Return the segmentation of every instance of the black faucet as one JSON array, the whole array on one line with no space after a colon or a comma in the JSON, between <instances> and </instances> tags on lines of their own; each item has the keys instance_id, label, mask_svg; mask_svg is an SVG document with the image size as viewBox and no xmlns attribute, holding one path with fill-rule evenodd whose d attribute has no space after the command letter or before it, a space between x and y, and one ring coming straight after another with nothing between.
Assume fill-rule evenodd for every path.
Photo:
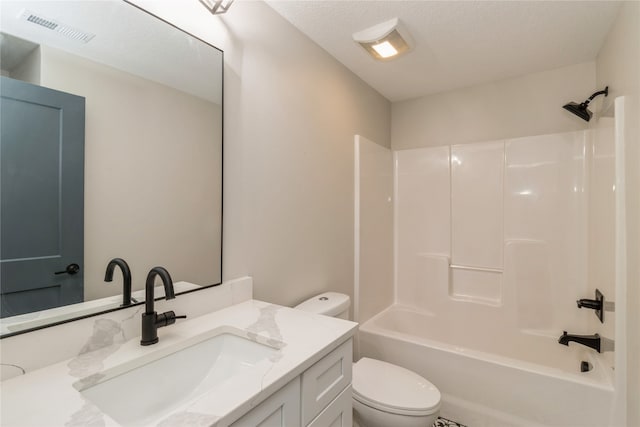
<instances>
[{"instance_id":1,"label":"black faucet","mask_svg":"<svg viewBox=\"0 0 640 427\"><path fill-rule=\"evenodd\" d=\"M601 337L597 333L593 335L575 335L567 334L567 331L563 331L563 335L559 338L558 343L568 346L569 342L575 342L591 348L601 353Z\"/></svg>"},{"instance_id":2,"label":"black faucet","mask_svg":"<svg viewBox=\"0 0 640 427\"><path fill-rule=\"evenodd\" d=\"M159 314L154 311L154 289L156 276L160 277L164 285L165 293L165 297L167 300L175 298L173 283L168 271L162 267L154 267L149 272L146 280L145 289L145 313L142 314L142 330L141 345L145 346L154 344L159 341L157 333L158 328L174 324L177 318L186 318L185 314L177 317L173 311L169 311Z\"/></svg>"},{"instance_id":3,"label":"black faucet","mask_svg":"<svg viewBox=\"0 0 640 427\"><path fill-rule=\"evenodd\" d=\"M118 266L122 272L123 278L123 300L122 307L126 306L131 305L132 300L131 295L132 291L131 278L131 274L130 269L126 261L120 258L113 258L108 264L105 273L105 282L112 282L113 278L114 271L116 266Z\"/></svg>"}]
</instances>

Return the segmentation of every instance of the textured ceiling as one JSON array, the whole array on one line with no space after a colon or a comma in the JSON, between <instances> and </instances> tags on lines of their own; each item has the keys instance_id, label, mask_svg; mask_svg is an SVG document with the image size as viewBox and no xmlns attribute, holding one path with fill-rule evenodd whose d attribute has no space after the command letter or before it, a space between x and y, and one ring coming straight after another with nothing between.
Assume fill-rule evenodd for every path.
<instances>
[{"instance_id":1,"label":"textured ceiling","mask_svg":"<svg viewBox=\"0 0 640 427\"><path fill-rule=\"evenodd\" d=\"M616 16L621 2L607 1L369 1L266 0L270 6L389 100L396 101L560 67L595 59ZM389 62L379 62L373 59L351 39L351 34L394 17L400 18L414 40L415 47L412 52Z\"/></svg>"}]
</instances>

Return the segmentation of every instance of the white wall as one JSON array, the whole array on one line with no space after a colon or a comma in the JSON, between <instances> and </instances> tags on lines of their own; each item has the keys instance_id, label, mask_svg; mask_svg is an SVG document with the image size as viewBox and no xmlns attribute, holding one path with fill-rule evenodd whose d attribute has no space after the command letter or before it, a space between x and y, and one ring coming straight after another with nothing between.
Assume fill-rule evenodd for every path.
<instances>
[{"instance_id":1,"label":"white wall","mask_svg":"<svg viewBox=\"0 0 640 427\"><path fill-rule=\"evenodd\" d=\"M595 63L589 62L543 72L535 73L487 84L445 92L392 104L392 146L396 150L429 146L440 146L564 132L586 129L586 123L562 109L562 105L570 101L580 102L590 95L595 87Z\"/></svg>"},{"instance_id":2,"label":"white wall","mask_svg":"<svg viewBox=\"0 0 640 427\"><path fill-rule=\"evenodd\" d=\"M390 146L390 103L262 2L252 1L235 2L226 16L212 16L197 2L146 1L136 0L139 4L192 33L225 50L224 121L224 221L223 274L226 279L249 274L254 277L254 294L256 298L291 306L319 292L331 290L353 294L353 163L353 136L358 133L385 146Z\"/></svg>"},{"instance_id":3,"label":"white wall","mask_svg":"<svg viewBox=\"0 0 640 427\"><path fill-rule=\"evenodd\" d=\"M625 162L627 238L627 297L626 301L628 330L627 337L628 384L627 397L627 425L632 426L640 425L640 364L637 363L640 358L640 316L640 171L638 167L640 163L640 102L640 3L635 1L626 1L621 8L612 29L598 55L596 63L596 76L598 87L609 85L611 92L605 101L607 106L612 104L617 96L625 95L628 99L628 110L627 117L631 118L629 125L625 131L625 137L627 149ZM624 304L625 300L617 303Z\"/></svg>"}]
</instances>

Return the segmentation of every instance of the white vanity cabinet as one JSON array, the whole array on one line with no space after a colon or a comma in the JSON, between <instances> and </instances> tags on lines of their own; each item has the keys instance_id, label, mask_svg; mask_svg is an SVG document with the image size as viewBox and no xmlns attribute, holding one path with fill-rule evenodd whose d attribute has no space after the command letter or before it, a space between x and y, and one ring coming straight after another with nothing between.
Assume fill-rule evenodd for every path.
<instances>
[{"instance_id":1,"label":"white vanity cabinet","mask_svg":"<svg viewBox=\"0 0 640 427\"><path fill-rule=\"evenodd\" d=\"M301 426L318 427L352 427L352 392L351 388L352 372L352 339L350 338L340 345L297 377L233 423L231 427L297 427Z\"/></svg>"},{"instance_id":2,"label":"white vanity cabinet","mask_svg":"<svg viewBox=\"0 0 640 427\"><path fill-rule=\"evenodd\" d=\"M346 388L350 386L352 379L352 339L349 339L304 372L301 376L301 404L302 426L306 426L313 422L314 427L327 426L334 426L333 419L327 424L317 423L315 418L326 408L338 404L336 400ZM349 405L351 400L349 394Z\"/></svg>"},{"instance_id":3,"label":"white vanity cabinet","mask_svg":"<svg viewBox=\"0 0 640 427\"><path fill-rule=\"evenodd\" d=\"M268 398L231 425L231 427L270 427L283 426L294 427L299 425L300 415L300 378L297 377Z\"/></svg>"},{"instance_id":4,"label":"white vanity cabinet","mask_svg":"<svg viewBox=\"0 0 640 427\"><path fill-rule=\"evenodd\" d=\"M350 384L330 405L328 405L307 427L352 427L353 423L352 418L352 388Z\"/></svg>"}]
</instances>

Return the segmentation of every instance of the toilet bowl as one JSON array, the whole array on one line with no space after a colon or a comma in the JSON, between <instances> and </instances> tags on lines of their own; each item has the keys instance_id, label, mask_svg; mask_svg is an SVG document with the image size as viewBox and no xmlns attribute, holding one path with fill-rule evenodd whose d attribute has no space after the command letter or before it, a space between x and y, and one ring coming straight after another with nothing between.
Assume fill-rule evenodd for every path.
<instances>
[{"instance_id":1,"label":"toilet bowl","mask_svg":"<svg viewBox=\"0 0 640 427\"><path fill-rule=\"evenodd\" d=\"M427 380L414 372L391 363L364 357L353 365L353 377L352 381L354 421L361 427L431 427L438 417L441 397L439 390ZM312 298L294 307L300 310L347 319L350 300L348 295L332 292L328 292Z\"/></svg>"},{"instance_id":2,"label":"toilet bowl","mask_svg":"<svg viewBox=\"0 0 640 427\"><path fill-rule=\"evenodd\" d=\"M431 383L413 371L382 361L364 357L353 365L353 404L355 421L362 427L384 427L388 426L407 427L431 427L438 416L441 397L439 390Z\"/></svg>"}]
</instances>

